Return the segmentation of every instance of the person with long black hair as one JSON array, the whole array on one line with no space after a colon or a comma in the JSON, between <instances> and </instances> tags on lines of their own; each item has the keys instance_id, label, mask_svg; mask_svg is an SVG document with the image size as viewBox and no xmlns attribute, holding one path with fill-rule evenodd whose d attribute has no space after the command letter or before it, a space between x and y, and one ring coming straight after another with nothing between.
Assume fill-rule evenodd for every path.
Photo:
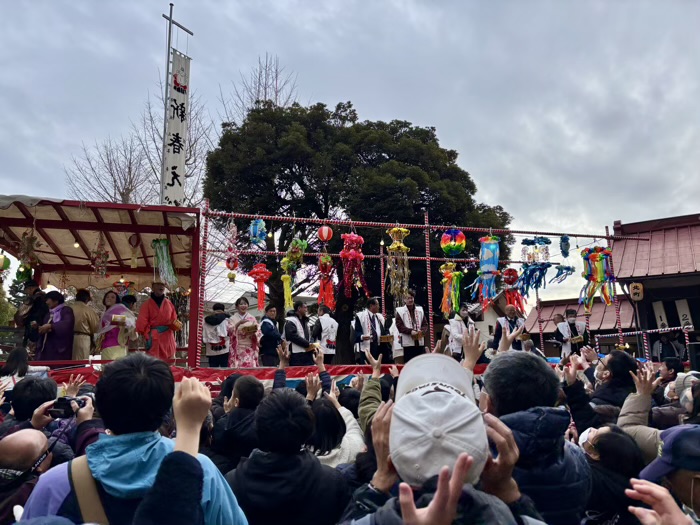
<instances>
[{"instance_id":1,"label":"person with long black hair","mask_svg":"<svg viewBox=\"0 0 700 525\"><path fill-rule=\"evenodd\" d=\"M23 348L16 348L10 352L5 363L0 369L0 390L4 390L5 398L7 402L12 402L12 393L15 385L24 378L29 375L39 375L48 372L49 368L42 366L38 367L29 365L29 356L27 350Z\"/></svg>"}]
</instances>

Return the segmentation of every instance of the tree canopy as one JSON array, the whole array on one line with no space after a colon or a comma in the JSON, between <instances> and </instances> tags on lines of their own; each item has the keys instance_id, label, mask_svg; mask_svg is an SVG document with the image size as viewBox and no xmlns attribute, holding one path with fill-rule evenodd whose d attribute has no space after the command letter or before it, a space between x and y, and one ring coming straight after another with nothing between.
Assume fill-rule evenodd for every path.
<instances>
[{"instance_id":1,"label":"tree canopy","mask_svg":"<svg viewBox=\"0 0 700 525\"><path fill-rule=\"evenodd\" d=\"M218 147L209 154L204 189L213 209L253 214L324 218L344 218L360 221L423 223L425 210L429 211L431 224L506 228L510 222L511 216L499 206L488 206L475 200L476 186L469 174L457 164L458 152L440 147L435 128L417 127L406 121L360 121L351 103L340 103L333 110L322 104L306 107L296 104L283 109L269 102L260 102L240 125L225 125ZM283 224L269 225L277 234L267 240L267 250L285 252L296 234L316 245L315 226ZM344 344L357 297L356 293L350 302L340 302L337 316L341 325L337 344L340 359L346 361L351 349ZM418 300L424 304L428 300L425 263L411 264L411 284L418 290ZM280 273L276 258L268 258L267 265L274 275L269 283L271 302L282 305ZM365 264L368 286L375 296L380 294L379 263L368 259ZM365 253L377 254L384 231L364 229L359 232L365 239ZM405 242L416 256L425 253L425 239L421 230L414 230ZM432 304L440 304L439 276L437 262L433 267ZM442 232L431 232L431 255L441 257L439 238ZM478 257L478 235L468 236L467 254ZM340 229L335 227L336 233L328 250L337 251L341 248ZM502 259L508 256L508 248L503 244Z\"/></svg>"}]
</instances>

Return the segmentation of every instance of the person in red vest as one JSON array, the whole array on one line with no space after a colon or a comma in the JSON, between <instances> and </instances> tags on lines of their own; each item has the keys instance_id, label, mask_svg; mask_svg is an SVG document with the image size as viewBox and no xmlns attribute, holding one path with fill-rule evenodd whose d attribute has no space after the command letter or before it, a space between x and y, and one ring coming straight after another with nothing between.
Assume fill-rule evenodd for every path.
<instances>
[{"instance_id":1,"label":"person in red vest","mask_svg":"<svg viewBox=\"0 0 700 525\"><path fill-rule=\"evenodd\" d=\"M150 298L141 306L136 324L136 329L138 333L142 334L146 342L146 349L149 354L163 360L169 360L175 357L176 346L174 332L180 330L181 324L177 317L177 312L172 302L165 297L165 285L159 281L154 281L152 285L152 292Z\"/></svg>"}]
</instances>

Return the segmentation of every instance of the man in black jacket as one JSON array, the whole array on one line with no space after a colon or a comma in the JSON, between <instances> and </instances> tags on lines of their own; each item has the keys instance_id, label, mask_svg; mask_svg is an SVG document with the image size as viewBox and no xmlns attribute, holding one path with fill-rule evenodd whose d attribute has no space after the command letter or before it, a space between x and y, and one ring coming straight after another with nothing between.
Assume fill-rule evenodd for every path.
<instances>
[{"instance_id":1,"label":"man in black jacket","mask_svg":"<svg viewBox=\"0 0 700 525\"><path fill-rule=\"evenodd\" d=\"M312 344L307 314L308 309L307 305L300 301L294 302L294 313L288 316L285 323L285 338L290 344L290 366L314 366L313 352L317 347Z\"/></svg>"},{"instance_id":2,"label":"man in black jacket","mask_svg":"<svg viewBox=\"0 0 700 525\"><path fill-rule=\"evenodd\" d=\"M265 314L262 319L260 326L262 334L260 345L260 359L262 366L279 366L279 358L277 352L277 348L280 344L282 339L281 335L279 331L276 319L277 315L277 311L274 305L270 304L265 307Z\"/></svg>"},{"instance_id":3,"label":"man in black jacket","mask_svg":"<svg viewBox=\"0 0 700 525\"><path fill-rule=\"evenodd\" d=\"M337 523L351 495L343 475L335 469L322 465L316 457L303 447L314 431L314 418L308 403L301 395L291 389L279 389L272 392L258 407L255 417L259 447L246 459L242 459L237 469L226 476L250 525L266 525L276 523L288 525L332 525Z\"/></svg>"},{"instance_id":4,"label":"man in black jacket","mask_svg":"<svg viewBox=\"0 0 700 525\"><path fill-rule=\"evenodd\" d=\"M24 292L27 297L23 305L20 307L15 315L15 322L18 327L24 327L23 345L27 348L32 357L36 349L36 345L39 338L38 328L43 323L44 319L48 313L49 309L45 301L45 295L41 290L37 282L33 280L29 280L24 283Z\"/></svg>"}]
</instances>

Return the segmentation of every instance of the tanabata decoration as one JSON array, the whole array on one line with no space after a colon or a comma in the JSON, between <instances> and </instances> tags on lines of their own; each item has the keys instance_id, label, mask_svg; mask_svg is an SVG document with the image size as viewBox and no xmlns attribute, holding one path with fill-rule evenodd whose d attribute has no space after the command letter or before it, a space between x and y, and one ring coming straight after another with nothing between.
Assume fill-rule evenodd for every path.
<instances>
[{"instance_id":1,"label":"tanabata decoration","mask_svg":"<svg viewBox=\"0 0 700 525\"><path fill-rule=\"evenodd\" d=\"M25 231L22 235L21 239L18 244L18 257L21 267L33 267L40 261L36 252L43 244L40 242L33 229Z\"/></svg>"},{"instance_id":2,"label":"tanabata decoration","mask_svg":"<svg viewBox=\"0 0 700 525\"><path fill-rule=\"evenodd\" d=\"M248 274L255 282L257 286L257 307L259 311L263 311L265 304L265 283L269 280L272 275L272 272L268 270L264 263L260 263L254 265Z\"/></svg>"},{"instance_id":3,"label":"tanabata decoration","mask_svg":"<svg viewBox=\"0 0 700 525\"><path fill-rule=\"evenodd\" d=\"M479 301L482 305L484 311L487 310L493 298L497 296L496 283L496 278L500 273L498 269L500 250L499 244L500 238L496 236L487 236L480 239L481 246L480 253L480 267L477 273L479 275L472 286L472 300L479 296Z\"/></svg>"},{"instance_id":4,"label":"tanabata decoration","mask_svg":"<svg viewBox=\"0 0 700 525\"><path fill-rule=\"evenodd\" d=\"M340 254L343 265L343 280L339 283L339 287L343 289L346 298L351 298L353 284L364 291L365 294L369 299L370 295L363 272L363 265L364 255L362 251L362 247L364 243L363 237L354 233L349 233L340 235L344 242L344 246Z\"/></svg>"},{"instance_id":5,"label":"tanabata decoration","mask_svg":"<svg viewBox=\"0 0 700 525\"><path fill-rule=\"evenodd\" d=\"M556 275L551 279L550 279L549 283L561 283L567 278L575 273L575 267L571 266L563 265L559 264L555 268L557 271Z\"/></svg>"},{"instance_id":6,"label":"tanabata decoration","mask_svg":"<svg viewBox=\"0 0 700 525\"><path fill-rule=\"evenodd\" d=\"M453 228L445 231L441 238L441 247L446 256L451 257L455 257L461 254L466 249L466 237L462 231Z\"/></svg>"},{"instance_id":7,"label":"tanabata decoration","mask_svg":"<svg viewBox=\"0 0 700 525\"><path fill-rule=\"evenodd\" d=\"M281 278L283 285L285 300L285 309L289 309L293 308L292 288L297 271L302 265L304 254L308 247L307 241L296 238L292 240L285 256L281 261L280 264L284 274Z\"/></svg>"},{"instance_id":8,"label":"tanabata decoration","mask_svg":"<svg viewBox=\"0 0 700 525\"><path fill-rule=\"evenodd\" d=\"M176 287L178 281L170 255L169 248L170 243L168 239L155 239L152 243L155 255L155 262L159 272L160 280L171 288Z\"/></svg>"},{"instance_id":9,"label":"tanabata decoration","mask_svg":"<svg viewBox=\"0 0 700 525\"><path fill-rule=\"evenodd\" d=\"M138 255L137 250L140 244L138 234L133 234L128 238L128 242L131 249L131 254L130 267L133 269L138 267Z\"/></svg>"},{"instance_id":10,"label":"tanabata decoration","mask_svg":"<svg viewBox=\"0 0 700 525\"><path fill-rule=\"evenodd\" d=\"M514 306L519 313L524 314L524 308L526 301L520 292L518 284L519 278L518 271L514 268L507 268L502 272L503 280L506 286L505 289L506 304Z\"/></svg>"},{"instance_id":11,"label":"tanabata decoration","mask_svg":"<svg viewBox=\"0 0 700 525\"><path fill-rule=\"evenodd\" d=\"M335 310L335 301L333 281L333 275L335 268L333 264L332 257L326 253L322 253L319 258L318 268L320 275L320 287L318 297L318 305L324 304L332 310Z\"/></svg>"},{"instance_id":12,"label":"tanabata decoration","mask_svg":"<svg viewBox=\"0 0 700 525\"><path fill-rule=\"evenodd\" d=\"M597 246L590 248L585 248L581 253L583 259L584 267L582 275L587 281L581 291L579 299L579 304L583 304L586 313L590 313L592 308L596 293L600 292L600 296L606 305L611 306L614 294L614 285L615 279L610 264L612 253L611 249Z\"/></svg>"},{"instance_id":13,"label":"tanabata decoration","mask_svg":"<svg viewBox=\"0 0 700 525\"><path fill-rule=\"evenodd\" d=\"M568 258L570 254L570 240L569 236L563 234L560 238L560 248L561 256L564 258Z\"/></svg>"},{"instance_id":14,"label":"tanabata decoration","mask_svg":"<svg viewBox=\"0 0 700 525\"><path fill-rule=\"evenodd\" d=\"M227 248L227 257L225 262L226 266L229 271L227 275L229 282L235 283L236 277L235 271L239 265L239 251L237 245L238 230L234 221L231 221L229 225Z\"/></svg>"},{"instance_id":15,"label":"tanabata decoration","mask_svg":"<svg viewBox=\"0 0 700 525\"><path fill-rule=\"evenodd\" d=\"M549 246L551 244L551 240L546 237L536 236L531 239L527 238L522 240L521 244L523 245L522 252L522 260L528 263L548 262L550 257Z\"/></svg>"},{"instance_id":16,"label":"tanabata decoration","mask_svg":"<svg viewBox=\"0 0 700 525\"><path fill-rule=\"evenodd\" d=\"M546 274L551 265L549 262L534 262L529 264L525 262L522 266L521 275L519 281L520 292L523 297L529 297L530 291L533 290L538 290L546 287Z\"/></svg>"},{"instance_id":17,"label":"tanabata decoration","mask_svg":"<svg viewBox=\"0 0 700 525\"><path fill-rule=\"evenodd\" d=\"M408 291L410 272L409 268L408 255L410 249L404 244L404 240L410 233L409 229L395 227L390 229L386 232L392 240L392 244L388 248L388 253L386 274L389 281L389 293L393 296L395 308L401 306L403 299Z\"/></svg>"},{"instance_id":18,"label":"tanabata decoration","mask_svg":"<svg viewBox=\"0 0 700 525\"><path fill-rule=\"evenodd\" d=\"M110 255L106 248L106 243L104 233L100 232L97 243L91 254L91 261L94 275L103 278L107 277L107 265Z\"/></svg>"},{"instance_id":19,"label":"tanabata decoration","mask_svg":"<svg viewBox=\"0 0 700 525\"><path fill-rule=\"evenodd\" d=\"M266 248L266 241L267 235L266 224L264 220L260 219L256 219L251 222L249 228L249 235L251 243L255 246L262 249Z\"/></svg>"},{"instance_id":20,"label":"tanabata decoration","mask_svg":"<svg viewBox=\"0 0 700 525\"><path fill-rule=\"evenodd\" d=\"M445 318L449 319L450 313L459 309L460 301L460 287L463 273L456 270L456 263L448 262L441 265L439 269L443 277L442 281L443 289L443 295L441 305L441 310Z\"/></svg>"},{"instance_id":21,"label":"tanabata decoration","mask_svg":"<svg viewBox=\"0 0 700 525\"><path fill-rule=\"evenodd\" d=\"M324 245L328 243L332 238L333 236L333 231L328 225L322 225L318 230L317 235L319 239Z\"/></svg>"}]
</instances>

